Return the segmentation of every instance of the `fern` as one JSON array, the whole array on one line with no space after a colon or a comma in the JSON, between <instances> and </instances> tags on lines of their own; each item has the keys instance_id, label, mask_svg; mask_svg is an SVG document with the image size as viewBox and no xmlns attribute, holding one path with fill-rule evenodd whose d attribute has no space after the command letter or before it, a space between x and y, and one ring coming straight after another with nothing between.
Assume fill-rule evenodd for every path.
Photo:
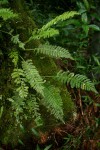
<instances>
[{"instance_id":1,"label":"fern","mask_svg":"<svg viewBox=\"0 0 100 150\"><path fill-rule=\"evenodd\" d=\"M59 46L54 46L47 43L42 45L41 45L37 48L33 49L38 53L40 53L48 55L49 57L62 58L68 58L73 59L71 55L68 51L68 50L65 49Z\"/></svg>"},{"instance_id":2,"label":"fern","mask_svg":"<svg viewBox=\"0 0 100 150\"><path fill-rule=\"evenodd\" d=\"M50 28L45 31L40 30L40 29L36 31L33 31L32 35L29 39L29 41L32 40L43 38L43 39L51 37L55 37L54 36L59 34L59 31L58 30L53 28Z\"/></svg>"},{"instance_id":3,"label":"fern","mask_svg":"<svg viewBox=\"0 0 100 150\"><path fill-rule=\"evenodd\" d=\"M23 60L22 65L25 75L26 78L28 83L30 84L33 89L34 89L39 93L43 95L43 91L44 87L43 85L44 81L43 80L39 74L38 71L34 65L33 66L32 60L26 60L28 61L24 61Z\"/></svg>"},{"instance_id":4,"label":"fern","mask_svg":"<svg viewBox=\"0 0 100 150\"><path fill-rule=\"evenodd\" d=\"M64 116L63 111L63 105L59 90L58 89L58 88L53 87L55 86L50 85L46 85L44 89L44 94L43 103L44 105L50 113L54 115L56 119L60 120L60 121L64 122L63 119L63 114Z\"/></svg>"},{"instance_id":5,"label":"fern","mask_svg":"<svg viewBox=\"0 0 100 150\"><path fill-rule=\"evenodd\" d=\"M7 99L11 102L13 111L14 111L14 116L15 116L18 123L21 123L22 119L26 119L24 120L30 119L34 119L34 121L38 127L39 126L42 125L41 113L40 115L39 111L40 111L38 102L37 101L36 96L32 94L29 95L29 97L27 97L27 100L20 97L19 94L15 93L15 95L11 98L9 98Z\"/></svg>"},{"instance_id":6,"label":"fern","mask_svg":"<svg viewBox=\"0 0 100 150\"><path fill-rule=\"evenodd\" d=\"M75 15L77 15L79 14L75 11L69 11L71 12L66 12L59 16L58 16L54 19L49 22L40 29L39 29L35 31L33 31L32 35L27 42L29 42L31 40L40 39L41 38L45 38L54 37L54 36L59 34L59 31L56 29L50 27L56 24L60 21L63 21L72 17Z\"/></svg>"},{"instance_id":7,"label":"fern","mask_svg":"<svg viewBox=\"0 0 100 150\"><path fill-rule=\"evenodd\" d=\"M13 78L15 83L16 83L17 86L16 91L20 94L18 95L22 98L26 98L28 94L28 85L27 87L25 83L26 81L23 70L21 69L14 69L13 73L12 74L12 78Z\"/></svg>"},{"instance_id":8,"label":"fern","mask_svg":"<svg viewBox=\"0 0 100 150\"><path fill-rule=\"evenodd\" d=\"M4 18L2 19L5 20L6 22L6 20L17 17L18 15L12 12L12 10L4 8L3 8L1 9L0 10L0 17Z\"/></svg>"},{"instance_id":9,"label":"fern","mask_svg":"<svg viewBox=\"0 0 100 150\"><path fill-rule=\"evenodd\" d=\"M38 127L39 126L40 126L42 122L41 115L39 112L40 111L38 102L37 101L36 96L31 94L30 96L29 94L29 97L27 101L26 102L26 107L27 105L26 110L27 108L29 113L32 119L33 117L34 119L34 120Z\"/></svg>"},{"instance_id":10,"label":"fern","mask_svg":"<svg viewBox=\"0 0 100 150\"><path fill-rule=\"evenodd\" d=\"M16 92L15 94L12 98L8 98L9 102L10 101L12 105L13 114L15 117L17 122L19 123L22 119L21 115L23 114L23 108L25 104L24 99L20 97Z\"/></svg>"},{"instance_id":11,"label":"fern","mask_svg":"<svg viewBox=\"0 0 100 150\"><path fill-rule=\"evenodd\" d=\"M16 34L18 35L12 36L11 40L14 44L18 44L20 48L24 49L26 48L24 48L25 44L19 40L19 34Z\"/></svg>"},{"instance_id":12,"label":"fern","mask_svg":"<svg viewBox=\"0 0 100 150\"><path fill-rule=\"evenodd\" d=\"M46 30L52 26L56 24L60 21L63 21L72 17L75 15L78 15L78 12L74 11L69 11L71 12L66 12L61 15L57 16L57 17L49 22L41 28L41 31L44 30L42 31Z\"/></svg>"},{"instance_id":13,"label":"fern","mask_svg":"<svg viewBox=\"0 0 100 150\"><path fill-rule=\"evenodd\" d=\"M90 81L91 80L86 77L86 76L78 74L74 75L74 73L70 73L69 71L65 72L59 71L56 77L56 78L62 82L62 83L66 83L66 81L68 85L69 83L73 89L74 87L84 89L82 90L92 91L96 93L97 93L96 88L95 90L94 84Z\"/></svg>"},{"instance_id":14,"label":"fern","mask_svg":"<svg viewBox=\"0 0 100 150\"><path fill-rule=\"evenodd\" d=\"M14 50L10 52L12 53L9 54L9 56L12 60L12 63L13 61L15 68L17 66L18 60L19 59L18 55L18 51Z\"/></svg>"}]
</instances>

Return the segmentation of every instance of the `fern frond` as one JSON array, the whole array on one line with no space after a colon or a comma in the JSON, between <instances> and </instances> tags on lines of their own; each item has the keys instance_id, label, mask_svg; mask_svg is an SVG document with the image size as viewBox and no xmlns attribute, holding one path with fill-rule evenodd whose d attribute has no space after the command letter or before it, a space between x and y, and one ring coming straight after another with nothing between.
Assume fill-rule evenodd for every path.
<instances>
[{"instance_id":1,"label":"fern frond","mask_svg":"<svg viewBox=\"0 0 100 150\"><path fill-rule=\"evenodd\" d=\"M11 40L14 44L18 44L20 48L24 49L26 48L24 48L25 44L19 40L19 34L16 34L18 35L12 36Z\"/></svg>"},{"instance_id":2,"label":"fern frond","mask_svg":"<svg viewBox=\"0 0 100 150\"><path fill-rule=\"evenodd\" d=\"M73 87L84 89L82 90L92 91L96 93L97 93L97 92L94 85L90 80L90 78L89 80L86 76L78 74L74 75L74 73L70 73L69 71L65 72L59 71L56 77L57 79L63 83L66 83L71 85L71 88L75 88Z\"/></svg>"},{"instance_id":3,"label":"fern frond","mask_svg":"<svg viewBox=\"0 0 100 150\"><path fill-rule=\"evenodd\" d=\"M22 69L14 69L14 70L12 74L12 78L13 78L15 83L16 83L17 86L16 91L20 94L18 95L22 98L26 98L28 94L28 86L26 86L25 82L26 80L24 76L24 73Z\"/></svg>"},{"instance_id":4,"label":"fern frond","mask_svg":"<svg viewBox=\"0 0 100 150\"><path fill-rule=\"evenodd\" d=\"M40 111L39 107L39 103L37 101L36 96L31 94L29 97L29 98L26 102L27 107L25 108L28 109L29 114L30 112L31 118L34 118L34 120L38 127L39 126L41 125L41 114L38 112Z\"/></svg>"},{"instance_id":5,"label":"fern frond","mask_svg":"<svg viewBox=\"0 0 100 150\"><path fill-rule=\"evenodd\" d=\"M66 58L73 59L71 55L68 51L68 50L65 49L59 46L54 46L47 43L42 45L41 45L37 48L33 49L38 53L41 53L47 55L51 57L58 58Z\"/></svg>"},{"instance_id":6,"label":"fern frond","mask_svg":"<svg viewBox=\"0 0 100 150\"><path fill-rule=\"evenodd\" d=\"M11 103L12 104L13 114L15 118L16 116L16 121L19 122L21 118L21 116L23 113L23 107L25 104L24 99L19 96L20 95L16 93L12 98L8 98L8 99Z\"/></svg>"},{"instance_id":7,"label":"fern frond","mask_svg":"<svg viewBox=\"0 0 100 150\"><path fill-rule=\"evenodd\" d=\"M33 31L32 35L29 39L29 41L32 40L39 39L43 38L43 39L51 37L55 37L54 36L59 34L59 31L58 30L53 28L50 28L44 31L39 29L40 30L34 31Z\"/></svg>"},{"instance_id":8,"label":"fern frond","mask_svg":"<svg viewBox=\"0 0 100 150\"><path fill-rule=\"evenodd\" d=\"M12 12L12 10L4 8L3 8L1 9L0 10L0 17L4 18L2 19L5 20L6 20L17 17L18 15L17 14Z\"/></svg>"},{"instance_id":9,"label":"fern frond","mask_svg":"<svg viewBox=\"0 0 100 150\"><path fill-rule=\"evenodd\" d=\"M46 85L44 89L44 94L43 103L44 105L50 113L54 115L56 119L60 120L60 121L64 122L63 119L63 114L64 116L63 111L63 105L59 90L58 89L58 88L53 87L55 86L50 85Z\"/></svg>"},{"instance_id":10,"label":"fern frond","mask_svg":"<svg viewBox=\"0 0 100 150\"><path fill-rule=\"evenodd\" d=\"M13 61L15 68L17 66L18 60L19 59L18 55L18 51L14 50L10 52L9 56L12 60L12 63Z\"/></svg>"},{"instance_id":11,"label":"fern frond","mask_svg":"<svg viewBox=\"0 0 100 150\"><path fill-rule=\"evenodd\" d=\"M69 11L71 12L66 12L58 16L54 19L49 22L41 28L41 31L44 30L42 31L46 30L52 26L56 24L60 21L64 21L65 20L73 17L74 16L80 14L78 12L74 11Z\"/></svg>"},{"instance_id":12,"label":"fern frond","mask_svg":"<svg viewBox=\"0 0 100 150\"><path fill-rule=\"evenodd\" d=\"M43 84L44 82L41 76L40 76L38 71L34 65L33 66L32 60L26 60L28 61L24 61L23 60L22 65L25 75L26 78L28 83L30 84L33 89L34 89L39 93L43 95L43 91L44 87Z\"/></svg>"}]
</instances>

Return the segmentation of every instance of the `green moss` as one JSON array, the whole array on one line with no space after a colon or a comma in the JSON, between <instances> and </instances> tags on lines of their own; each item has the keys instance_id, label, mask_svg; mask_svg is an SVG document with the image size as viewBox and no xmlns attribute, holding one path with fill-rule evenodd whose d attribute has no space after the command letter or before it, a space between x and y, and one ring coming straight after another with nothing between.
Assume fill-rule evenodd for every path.
<instances>
[{"instance_id":1,"label":"green moss","mask_svg":"<svg viewBox=\"0 0 100 150\"><path fill-rule=\"evenodd\" d=\"M43 55L37 55L33 52L28 52L20 51L21 55L26 59L32 59L33 61L33 63L36 67L40 74L43 78L45 80L56 87L58 87L60 91L61 96L63 101L64 115L65 120L67 120L73 115L73 111L75 111L75 107L73 102L68 91L67 91L66 87L56 81L55 81L53 77L56 75L59 70L54 61L54 59L47 57ZM14 113L13 112L10 108L11 106L6 104L7 108L9 107L9 109L5 109L4 111L5 111L3 115L3 120L0 121L1 131L0 140L5 144L12 143L12 145L16 145L18 142L18 140L23 138L25 134L21 131L19 126L16 126L16 122L12 116L10 115ZM17 34L20 34L20 40L23 41L27 40L29 38L30 34L30 32L29 31L35 28L36 28L36 26L34 22L27 14L24 10L22 2L24 1L16 0L14 1L12 1L12 8L20 13L20 19L22 21L14 24L15 31L16 29ZM49 129L54 127L52 126L56 126L59 122L55 120L55 118L51 115L47 111L43 106L40 106L43 120L44 120L44 124L42 129ZM7 87L4 89L6 89L3 93L5 96L6 94L5 99L8 97L11 97L13 92L13 84L10 88L12 91L11 95L9 92L9 86L6 86L6 82L5 84L3 83L4 84L3 87ZM33 48L38 46L39 45L41 41L35 40L37 41L32 41L25 46L28 48ZM29 121L31 122L23 123L25 127L26 125L26 130L30 130L29 129L28 127L32 128L32 125L34 128L34 120ZM11 76L11 72L6 72L10 75L9 76ZM4 74L4 73L5 72L1 73ZM7 78L7 75L5 75L6 76Z\"/></svg>"}]
</instances>

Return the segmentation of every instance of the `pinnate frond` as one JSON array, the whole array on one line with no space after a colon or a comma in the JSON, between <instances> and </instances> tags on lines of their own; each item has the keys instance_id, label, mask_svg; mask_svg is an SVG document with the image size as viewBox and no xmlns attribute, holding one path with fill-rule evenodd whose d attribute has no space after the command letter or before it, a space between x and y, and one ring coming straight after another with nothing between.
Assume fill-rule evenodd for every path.
<instances>
[{"instance_id":1,"label":"pinnate frond","mask_svg":"<svg viewBox=\"0 0 100 150\"><path fill-rule=\"evenodd\" d=\"M97 92L94 85L90 80L90 78L89 80L86 76L78 74L75 75L74 73L70 73L68 70L67 72L59 71L56 77L57 79L63 83L65 83L70 84L72 88L76 87L74 88L80 88L84 90L96 92L94 93L98 93Z\"/></svg>"},{"instance_id":2,"label":"pinnate frond","mask_svg":"<svg viewBox=\"0 0 100 150\"><path fill-rule=\"evenodd\" d=\"M13 73L12 74L12 78L13 78L15 83L16 83L17 86L16 91L20 94L18 95L22 98L26 98L28 94L28 87L25 82L26 81L23 70L21 69L14 69Z\"/></svg>"},{"instance_id":3,"label":"pinnate frond","mask_svg":"<svg viewBox=\"0 0 100 150\"><path fill-rule=\"evenodd\" d=\"M35 122L38 126L41 125L41 115L39 111L40 111L39 104L37 101L36 96L31 94L30 93L28 100L26 101L26 105L27 105L26 109L28 109L28 111L31 116L32 119L33 117Z\"/></svg>"},{"instance_id":4,"label":"pinnate frond","mask_svg":"<svg viewBox=\"0 0 100 150\"><path fill-rule=\"evenodd\" d=\"M41 30L45 30L56 24L60 21L63 21L70 18L75 17L73 16L80 14L78 12L74 11L69 11L71 12L66 12L58 16L49 22L41 28Z\"/></svg>"},{"instance_id":5,"label":"pinnate frond","mask_svg":"<svg viewBox=\"0 0 100 150\"><path fill-rule=\"evenodd\" d=\"M14 14L13 11L9 9L3 8L1 8L0 11L0 17L4 18L2 19L5 20L17 17L18 16L15 12Z\"/></svg>"},{"instance_id":6,"label":"pinnate frond","mask_svg":"<svg viewBox=\"0 0 100 150\"><path fill-rule=\"evenodd\" d=\"M33 66L32 60L26 60L28 61L23 61L22 63L22 67L24 71L25 76L27 80L27 81L33 89L34 89L39 93L43 95L43 91L44 87L43 84L44 82L41 76L40 76L38 71L34 65Z\"/></svg>"},{"instance_id":7,"label":"pinnate frond","mask_svg":"<svg viewBox=\"0 0 100 150\"><path fill-rule=\"evenodd\" d=\"M43 38L43 39L51 37L55 37L54 36L59 34L59 31L58 30L53 28L48 28L50 29L44 30L46 31L38 29L37 31L33 31L32 35L29 39L29 41L32 40L39 39Z\"/></svg>"},{"instance_id":8,"label":"pinnate frond","mask_svg":"<svg viewBox=\"0 0 100 150\"><path fill-rule=\"evenodd\" d=\"M44 94L43 103L44 105L50 113L54 115L55 118L63 122L64 122L63 119L63 114L64 116L63 111L63 105L59 90L60 89L53 87L55 86L50 85L46 85L44 89Z\"/></svg>"},{"instance_id":9,"label":"pinnate frond","mask_svg":"<svg viewBox=\"0 0 100 150\"><path fill-rule=\"evenodd\" d=\"M59 46L54 46L47 43L42 45L41 45L37 48L34 49L37 53L41 53L50 56L48 57L61 58L66 58L73 59L71 55L68 51L68 50L65 49Z\"/></svg>"}]
</instances>

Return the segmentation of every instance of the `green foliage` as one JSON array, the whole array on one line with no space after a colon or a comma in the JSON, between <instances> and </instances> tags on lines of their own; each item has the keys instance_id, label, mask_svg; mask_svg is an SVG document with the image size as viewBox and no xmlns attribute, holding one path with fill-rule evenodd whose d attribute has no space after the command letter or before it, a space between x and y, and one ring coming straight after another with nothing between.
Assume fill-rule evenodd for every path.
<instances>
[{"instance_id":1,"label":"green foliage","mask_svg":"<svg viewBox=\"0 0 100 150\"><path fill-rule=\"evenodd\" d=\"M12 74L12 78L13 78L15 83L16 83L17 86L16 91L20 94L18 95L22 98L26 98L28 94L28 87L25 83L26 79L25 78L24 71L21 69L14 69L13 73Z\"/></svg>"},{"instance_id":2,"label":"green foliage","mask_svg":"<svg viewBox=\"0 0 100 150\"><path fill-rule=\"evenodd\" d=\"M0 115L1 121L0 125L2 125L1 130L2 130L4 124L7 123L7 127L10 122L12 126L8 129L7 134L7 139L11 139L10 133L14 123L17 126L24 124L25 126L30 125L29 122L31 122L33 128L38 126L43 125L43 121L47 121L50 119L50 125L52 126L53 117L59 121L64 123L64 118L72 116L75 109L74 103L71 100L71 96L69 96L69 93L66 88L63 88L62 84L57 81L70 84L71 88L80 88L83 90L97 92L93 84L87 77L83 75L59 71L56 77L58 80L53 78L59 69L56 66L53 58L61 58L60 60L64 60L62 58L69 59L74 60L70 52L71 52L79 57L78 53L75 53L76 49L80 54L80 50L86 49L88 45L89 33L92 29L100 32L99 26L92 24L90 24L92 20L88 17L88 13L91 8L87 0L83 0L84 4L82 3L78 4L80 8L79 13L75 11L66 12L58 16L54 19L48 18L50 21L41 28L39 29L34 29L34 21L30 19L31 15L27 17L27 14L30 12L24 14L24 8L18 8L18 11L20 11L20 19L16 22L12 21L12 25L9 19L15 19L18 15L8 8L9 9L1 8L0 11L0 16L3 20L3 27L1 23L0 25L1 29L0 40L4 42L4 44L1 44L0 51L1 52L0 59L0 65L1 65L3 61L3 68L0 66L1 72L4 69L3 73L4 77L0 77L3 86L2 91L2 95L0 106ZM75 138L69 136L67 140L67 146L70 142L72 144L70 148L74 148L78 146L78 142L75 142ZM75 16L80 14L82 19L70 19ZM99 60L94 57L94 61L100 66ZM0 4L6 4L7 0L1 0ZM19 132L18 134L19 142L23 145L22 141L19 137ZM47 38L52 44L48 44L46 41ZM15 4L17 8L17 2L19 5L21 1L17 1ZM44 112L46 112L51 118L48 118ZM45 39L44 44L39 44L42 43L42 39ZM50 148L48 145L45 149L46 150ZM29 49L34 51L28 52L28 48ZM97 120L98 127L100 120ZM14 65L12 65L11 60L12 60ZM88 104L90 100L86 100L89 101L85 104ZM13 122L9 119L10 117L13 121ZM12 136L14 132L12 129ZM59 36L58 40L56 35ZM21 41L28 40L25 42ZM32 33L32 28L34 30ZM66 46L68 50L70 51L66 50ZM52 40L52 36L53 38L53 43ZM9 54L10 60L8 57ZM67 66L70 68L70 66L66 65ZM28 22L27 20L31 20ZM35 54L38 53L38 55Z\"/></svg>"},{"instance_id":3,"label":"green foliage","mask_svg":"<svg viewBox=\"0 0 100 150\"><path fill-rule=\"evenodd\" d=\"M22 63L22 67L24 71L26 79L27 79L27 81L33 89L34 89L39 93L42 95L44 95L43 89L44 89L43 83L44 83L43 79L42 78L39 74L38 71L34 65L33 66L32 60L26 60L28 61L23 61Z\"/></svg>"},{"instance_id":4,"label":"green foliage","mask_svg":"<svg viewBox=\"0 0 100 150\"><path fill-rule=\"evenodd\" d=\"M71 55L68 51L68 50L65 49L59 46L55 46L48 44L50 43L46 43L39 46L39 47L34 49L37 53L41 53L50 56L48 57L61 58L66 58L73 59Z\"/></svg>"},{"instance_id":5,"label":"green foliage","mask_svg":"<svg viewBox=\"0 0 100 150\"><path fill-rule=\"evenodd\" d=\"M40 148L38 144L36 150L49 150L52 146L53 145L49 145L47 146L43 149Z\"/></svg>"},{"instance_id":6,"label":"green foliage","mask_svg":"<svg viewBox=\"0 0 100 150\"><path fill-rule=\"evenodd\" d=\"M21 126L21 124L24 118L26 120L30 119L34 119L34 121L36 125L37 126L38 126L42 125L42 121L40 112L39 105L38 101L35 95L31 94L26 98L28 99L21 98L18 93L14 93L16 94L11 98L9 98L7 99L11 102L12 106L12 110L14 111L14 115L16 118L17 124L18 122Z\"/></svg>"},{"instance_id":7,"label":"green foliage","mask_svg":"<svg viewBox=\"0 0 100 150\"><path fill-rule=\"evenodd\" d=\"M25 44L19 40L19 33L18 35L12 36L11 40L14 44L18 44L20 48L24 49L26 48L24 48Z\"/></svg>"},{"instance_id":8,"label":"green foliage","mask_svg":"<svg viewBox=\"0 0 100 150\"><path fill-rule=\"evenodd\" d=\"M30 94L26 102L26 111L27 109L29 114L28 117L31 116L33 116L29 118L33 118L37 126L38 126L42 125L42 121L40 111L39 104L35 95Z\"/></svg>"},{"instance_id":9,"label":"green foliage","mask_svg":"<svg viewBox=\"0 0 100 150\"><path fill-rule=\"evenodd\" d=\"M35 30L32 32L32 36L29 38L29 42L31 40L39 39L43 38L43 39L47 38L54 37L54 36L59 34L59 31L56 29L52 28L48 28L46 31L39 29L41 30Z\"/></svg>"},{"instance_id":10,"label":"green foliage","mask_svg":"<svg viewBox=\"0 0 100 150\"><path fill-rule=\"evenodd\" d=\"M12 60L12 62L13 62L15 67L16 67L19 59L18 52L17 50L14 50L10 52L9 56Z\"/></svg>"},{"instance_id":11,"label":"green foliage","mask_svg":"<svg viewBox=\"0 0 100 150\"><path fill-rule=\"evenodd\" d=\"M1 0L0 3L0 5L8 4L8 0Z\"/></svg>"},{"instance_id":12,"label":"green foliage","mask_svg":"<svg viewBox=\"0 0 100 150\"><path fill-rule=\"evenodd\" d=\"M45 25L40 29L39 29L35 31L33 31L32 35L29 39L28 42L31 40L43 38L55 37L54 36L59 34L59 31L57 29L51 28L51 26L56 25L59 21L63 21L72 17L75 15L79 15L78 14L76 11L72 11L70 12L66 12L61 15L58 16L54 19L53 19Z\"/></svg>"},{"instance_id":13,"label":"green foliage","mask_svg":"<svg viewBox=\"0 0 100 150\"><path fill-rule=\"evenodd\" d=\"M43 103L46 107L49 112L55 116L55 118L58 118L56 119L63 121L61 122L65 122L63 120L64 113L63 115L63 105L62 98L61 98L59 89L54 87L55 86L50 85L46 85L44 89L44 97L42 101Z\"/></svg>"},{"instance_id":14,"label":"green foliage","mask_svg":"<svg viewBox=\"0 0 100 150\"><path fill-rule=\"evenodd\" d=\"M1 8L0 11L0 17L2 17L5 22L6 20L14 18L18 16L18 15L12 12L12 10L4 8Z\"/></svg>"},{"instance_id":15,"label":"green foliage","mask_svg":"<svg viewBox=\"0 0 100 150\"><path fill-rule=\"evenodd\" d=\"M41 28L41 30L44 30L42 31L46 30L52 26L56 24L60 21L63 21L70 18L76 16L74 15L79 15L78 12L74 11L69 11L71 12L66 12L61 15L58 16L54 19L53 19Z\"/></svg>"},{"instance_id":16,"label":"green foliage","mask_svg":"<svg viewBox=\"0 0 100 150\"><path fill-rule=\"evenodd\" d=\"M86 76L78 74L75 75L74 73L70 73L69 71L65 72L59 71L56 77L58 77L56 78L62 82L62 83L66 83L71 85L71 88L75 88L73 87L84 89L82 90L92 91L96 93L97 93L96 88L95 90L94 84L90 81L91 80L86 77Z\"/></svg>"}]
</instances>

